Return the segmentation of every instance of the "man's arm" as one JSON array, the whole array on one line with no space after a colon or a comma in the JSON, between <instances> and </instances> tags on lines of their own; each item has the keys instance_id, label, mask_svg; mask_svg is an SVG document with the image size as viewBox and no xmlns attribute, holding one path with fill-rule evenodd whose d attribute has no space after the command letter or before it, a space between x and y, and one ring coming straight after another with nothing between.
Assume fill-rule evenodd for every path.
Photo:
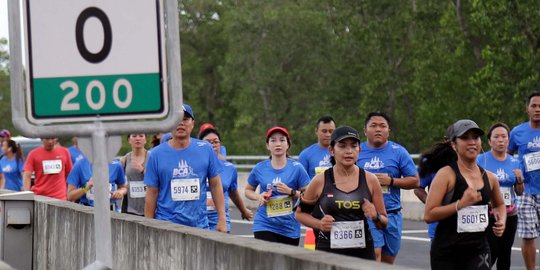
<instances>
[{"instance_id":1,"label":"man's arm","mask_svg":"<svg viewBox=\"0 0 540 270\"><path fill-rule=\"evenodd\" d=\"M23 174L23 186L22 190L25 191L30 191L31 185L31 180L32 172L28 171L24 171Z\"/></svg>"},{"instance_id":2,"label":"man's arm","mask_svg":"<svg viewBox=\"0 0 540 270\"><path fill-rule=\"evenodd\" d=\"M219 175L209 179L209 184L212 196L213 201L218 214L218 222L216 230L222 232L227 232L225 209L223 189Z\"/></svg>"},{"instance_id":3,"label":"man's arm","mask_svg":"<svg viewBox=\"0 0 540 270\"><path fill-rule=\"evenodd\" d=\"M144 212L144 216L148 218L154 218L156 207L157 202L157 198L159 191L158 187L147 186L146 196L145 203Z\"/></svg>"}]
</instances>

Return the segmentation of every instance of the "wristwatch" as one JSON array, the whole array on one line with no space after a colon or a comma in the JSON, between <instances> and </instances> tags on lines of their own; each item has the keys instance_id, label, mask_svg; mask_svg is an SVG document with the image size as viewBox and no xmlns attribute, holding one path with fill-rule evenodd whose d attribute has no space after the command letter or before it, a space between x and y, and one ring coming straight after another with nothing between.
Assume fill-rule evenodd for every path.
<instances>
[{"instance_id":1,"label":"wristwatch","mask_svg":"<svg viewBox=\"0 0 540 270\"><path fill-rule=\"evenodd\" d=\"M291 196L295 196L296 194L296 190L294 189L292 189L290 195Z\"/></svg>"},{"instance_id":2,"label":"wristwatch","mask_svg":"<svg viewBox=\"0 0 540 270\"><path fill-rule=\"evenodd\" d=\"M378 212L375 218L375 219L372 220L375 222L380 222L380 218L381 216Z\"/></svg>"}]
</instances>

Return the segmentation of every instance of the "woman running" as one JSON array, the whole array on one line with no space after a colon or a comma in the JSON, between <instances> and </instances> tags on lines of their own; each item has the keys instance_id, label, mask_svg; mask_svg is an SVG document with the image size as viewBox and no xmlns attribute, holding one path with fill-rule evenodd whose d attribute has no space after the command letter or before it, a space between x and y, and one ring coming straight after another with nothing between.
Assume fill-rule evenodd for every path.
<instances>
[{"instance_id":1,"label":"woman running","mask_svg":"<svg viewBox=\"0 0 540 270\"><path fill-rule=\"evenodd\" d=\"M316 249L366 259L375 260L375 254L373 240L368 226L367 219L371 219L377 228L385 228L388 222L381 188L376 176L358 167L356 163L360 149L360 134L354 129L347 126L337 128L332 134L330 146L332 169L328 169L322 174L316 175L301 198L300 204L296 211L296 218L303 224L317 230ZM316 207L320 211L313 211Z\"/></svg>"}]
</instances>

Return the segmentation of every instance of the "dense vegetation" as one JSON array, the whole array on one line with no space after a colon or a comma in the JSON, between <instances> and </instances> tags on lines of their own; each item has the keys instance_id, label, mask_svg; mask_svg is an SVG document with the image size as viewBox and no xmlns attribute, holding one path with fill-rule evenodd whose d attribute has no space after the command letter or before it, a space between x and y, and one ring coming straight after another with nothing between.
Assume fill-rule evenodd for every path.
<instances>
[{"instance_id":1,"label":"dense vegetation","mask_svg":"<svg viewBox=\"0 0 540 270\"><path fill-rule=\"evenodd\" d=\"M297 154L304 147L314 142L314 121L322 115L332 115L339 124L349 124L361 130L366 113L374 110L385 111L393 118L391 138L407 147L411 153L417 153L441 138L449 124L460 118L471 118L484 128L497 121L503 121L512 126L526 120L524 99L529 93L539 88L540 1L484 1L476 0L430 1L358 0L354 1L288 0L255 1L251 0L185 0L179 2L183 90L185 101L191 104L197 117L197 127L204 122L213 122L221 131L224 143L231 154L264 154L264 133L270 126L281 125L289 129L293 140L292 154ZM0 70L1 112L0 127L10 127L8 73ZM7 59L4 47L0 47L0 66L5 67Z\"/></svg>"}]
</instances>

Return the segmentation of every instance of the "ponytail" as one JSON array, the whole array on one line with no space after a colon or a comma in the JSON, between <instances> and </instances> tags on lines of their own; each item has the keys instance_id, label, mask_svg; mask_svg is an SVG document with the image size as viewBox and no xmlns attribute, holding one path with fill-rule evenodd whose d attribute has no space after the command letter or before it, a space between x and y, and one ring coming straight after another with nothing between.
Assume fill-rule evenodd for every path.
<instances>
[{"instance_id":1,"label":"ponytail","mask_svg":"<svg viewBox=\"0 0 540 270\"><path fill-rule=\"evenodd\" d=\"M16 160L24 161L24 158L22 148L20 145L20 144L17 143L15 149L14 149Z\"/></svg>"},{"instance_id":2,"label":"ponytail","mask_svg":"<svg viewBox=\"0 0 540 270\"><path fill-rule=\"evenodd\" d=\"M457 155L450 142L448 141L434 144L429 149L422 153L420 157L420 161L418 165L419 169L419 176L424 177L429 174L436 173L440 169L452 163L457 161Z\"/></svg>"}]
</instances>

